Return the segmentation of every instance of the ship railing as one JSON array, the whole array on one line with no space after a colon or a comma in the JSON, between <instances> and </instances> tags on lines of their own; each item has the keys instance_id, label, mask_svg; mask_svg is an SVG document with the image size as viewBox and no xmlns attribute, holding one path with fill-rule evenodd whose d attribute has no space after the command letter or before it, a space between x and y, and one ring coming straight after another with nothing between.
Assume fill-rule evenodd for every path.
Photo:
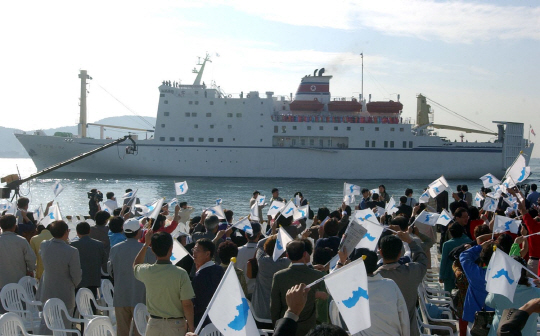
<instances>
[{"instance_id":1,"label":"ship railing","mask_svg":"<svg viewBox=\"0 0 540 336\"><path fill-rule=\"evenodd\" d=\"M372 116L334 116L312 115L272 115L271 117L273 122L303 122L326 123L363 123L386 124L399 124L403 123L402 118L398 117Z\"/></svg>"},{"instance_id":2,"label":"ship railing","mask_svg":"<svg viewBox=\"0 0 540 336\"><path fill-rule=\"evenodd\" d=\"M331 101L337 101L335 102L342 101L357 101L358 103L358 97L353 97L355 96L349 97L344 97L336 96L332 96Z\"/></svg>"}]
</instances>

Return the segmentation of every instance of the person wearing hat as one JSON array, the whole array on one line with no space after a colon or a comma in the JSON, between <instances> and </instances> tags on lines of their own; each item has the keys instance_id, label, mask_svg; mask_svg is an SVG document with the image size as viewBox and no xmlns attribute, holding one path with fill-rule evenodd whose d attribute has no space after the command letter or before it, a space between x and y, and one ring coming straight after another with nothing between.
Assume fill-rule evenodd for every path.
<instances>
[{"instance_id":1,"label":"person wearing hat","mask_svg":"<svg viewBox=\"0 0 540 336\"><path fill-rule=\"evenodd\" d=\"M258 201L257 198L259 197L260 193L260 192L256 190L256 191L253 192L252 197L250 200L250 208ZM262 209L267 205L265 204L261 205L258 205L258 212L259 222L262 222L263 220Z\"/></svg>"},{"instance_id":2,"label":"person wearing hat","mask_svg":"<svg viewBox=\"0 0 540 336\"><path fill-rule=\"evenodd\" d=\"M144 284L135 278L132 265L133 261L144 244L138 242L142 231L139 220L133 218L124 222L123 231L127 239L115 245L111 249L108 264L108 269L111 276L114 280L114 293L113 304L115 311L117 322L117 336L128 336L129 334L131 321L133 317L133 312L134 308L137 303L146 303L146 293ZM149 250L145 257L145 263L154 263L156 259L154 254ZM140 336L134 327L134 336Z\"/></svg>"}]
</instances>

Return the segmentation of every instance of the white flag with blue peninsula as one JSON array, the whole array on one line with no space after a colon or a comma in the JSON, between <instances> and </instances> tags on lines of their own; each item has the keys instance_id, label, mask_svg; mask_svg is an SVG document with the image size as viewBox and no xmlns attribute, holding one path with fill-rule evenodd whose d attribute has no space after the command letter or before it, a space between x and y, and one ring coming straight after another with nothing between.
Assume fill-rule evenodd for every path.
<instances>
[{"instance_id":1,"label":"white flag with blue peninsula","mask_svg":"<svg viewBox=\"0 0 540 336\"><path fill-rule=\"evenodd\" d=\"M440 214L437 220L436 224L441 224L439 225L447 226L451 220L452 218L452 216L447 210L443 209Z\"/></svg>"},{"instance_id":2,"label":"white flag with blue peninsula","mask_svg":"<svg viewBox=\"0 0 540 336\"><path fill-rule=\"evenodd\" d=\"M293 200L289 201L281 211L281 214L282 216L287 218L293 215L295 210L296 210L296 207L293 201L291 201Z\"/></svg>"},{"instance_id":3,"label":"white flag with blue peninsula","mask_svg":"<svg viewBox=\"0 0 540 336\"><path fill-rule=\"evenodd\" d=\"M399 208L395 207L396 203L393 197L391 197L389 201L386 205L385 208L385 212L389 215L390 215L398 211L398 209Z\"/></svg>"},{"instance_id":4,"label":"white flag with blue peninsula","mask_svg":"<svg viewBox=\"0 0 540 336\"><path fill-rule=\"evenodd\" d=\"M512 166L507 169L505 176L511 180L515 183L520 183L524 181L529 177L530 173L530 167L527 166L525 157L521 153Z\"/></svg>"},{"instance_id":5,"label":"white flag with blue peninsula","mask_svg":"<svg viewBox=\"0 0 540 336\"><path fill-rule=\"evenodd\" d=\"M112 216L115 209L110 207L109 207L107 202L102 202L100 203L101 209L102 210L107 212Z\"/></svg>"},{"instance_id":6,"label":"white flag with blue peninsula","mask_svg":"<svg viewBox=\"0 0 540 336\"><path fill-rule=\"evenodd\" d=\"M375 224L378 224L378 221L374 213L371 209L366 209L362 210L355 210L353 216L354 218L357 222L358 223L362 225L364 222L369 221Z\"/></svg>"},{"instance_id":7,"label":"white flag with blue peninsula","mask_svg":"<svg viewBox=\"0 0 540 336\"><path fill-rule=\"evenodd\" d=\"M64 188L61 184L60 181L56 181L54 185L53 186L53 190L55 197L56 197L62 192Z\"/></svg>"},{"instance_id":8,"label":"white flag with blue peninsula","mask_svg":"<svg viewBox=\"0 0 540 336\"><path fill-rule=\"evenodd\" d=\"M352 184L350 184L345 182L344 185L344 195L359 195L361 194L361 190L360 186Z\"/></svg>"},{"instance_id":9,"label":"white flag with blue peninsula","mask_svg":"<svg viewBox=\"0 0 540 336\"><path fill-rule=\"evenodd\" d=\"M207 209L207 211L209 214L210 215L215 215L220 219L226 219L224 212L221 205L217 205Z\"/></svg>"},{"instance_id":10,"label":"white flag with blue peninsula","mask_svg":"<svg viewBox=\"0 0 540 336\"><path fill-rule=\"evenodd\" d=\"M363 260L360 258L353 262L333 272L323 279L329 292L333 298L349 330L350 334L355 334L371 326L368 285L367 274Z\"/></svg>"},{"instance_id":11,"label":"white flag with blue peninsula","mask_svg":"<svg viewBox=\"0 0 540 336\"><path fill-rule=\"evenodd\" d=\"M485 199L484 198L480 193L481 192L477 192L475 198L475 203L476 207L481 207L481 201Z\"/></svg>"},{"instance_id":12,"label":"white flag with blue peninsula","mask_svg":"<svg viewBox=\"0 0 540 336\"><path fill-rule=\"evenodd\" d=\"M517 234L519 230L519 226L522 222L520 220L516 220L508 217L497 215L496 215L493 228L493 232L497 233L509 231L515 234Z\"/></svg>"},{"instance_id":13,"label":"white flag with blue peninsula","mask_svg":"<svg viewBox=\"0 0 540 336\"><path fill-rule=\"evenodd\" d=\"M208 315L216 328L225 336L246 336L259 335L256 324L249 306L249 302L245 297L234 268L232 261L227 268L208 308Z\"/></svg>"},{"instance_id":14,"label":"white flag with blue peninsula","mask_svg":"<svg viewBox=\"0 0 540 336\"><path fill-rule=\"evenodd\" d=\"M305 218L307 218L309 214L309 205L305 205L305 206L298 207L298 208L294 210L293 216L293 220L296 221Z\"/></svg>"},{"instance_id":15,"label":"white flag with blue peninsula","mask_svg":"<svg viewBox=\"0 0 540 336\"><path fill-rule=\"evenodd\" d=\"M222 200L223 199L219 198L218 199L217 198L215 202L216 204L217 205L221 205L222 204Z\"/></svg>"},{"instance_id":16,"label":"white flag with blue peninsula","mask_svg":"<svg viewBox=\"0 0 540 336\"><path fill-rule=\"evenodd\" d=\"M11 202L6 200L1 204L0 205L0 213L2 213L5 211L6 214L15 214L17 209L15 205Z\"/></svg>"},{"instance_id":17,"label":"white flag with blue peninsula","mask_svg":"<svg viewBox=\"0 0 540 336\"><path fill-rule=\"evenodd\" d=\"M293 240L293 239L281 226L278 231L275 247L273 253L273 261L277 261L284 252L286 252L286 248L287 244Z\"/></svg>"},{"instance_id":18,"label":"white flag with blue peninsula","mask_svg":"<svg viewBox=\"0 0 540 336\"><path fill-rule=\"evenodd\" d=\"M44 216L44 211L42 206L40 203L40 206L34 210L34 219L39 223Z\"/></svg>"},{"instance_id":19,"label":"white flag with blue peninsula","mask_svg":"<svg viewBox=\"0 0 540 336\"><path fill-rule=\"evenodd\" d=\"M427 188L419 198L419 202L420 204L429 202L430 196L429 188L428 190Z\"/></svg>"},{"instance_id":20,"label":"white flag with blue peninsula","mask_svg":"<svg viewBox=\"0 0 540 336\"><path fill-rule=\"evenodd\" d=\"M181 195L186 194L188 190L188 186L186 181L182 181L184 182L175 182L175 187L176 195Z\"/></svg>"},{"instance_id":21,"label":"white flag with blue peninsula","mask_svg":"<svg viewBox=\"0 0 540 336\"><path fill-rule=\"evenodd\" d=\"M191 254L185 249L185 248L177 239L173 239L173 247L172 254L170 258L171 264L175 264L185 257Z\"/></svg>"},{"instance_id":22,"label":"white flag with blue peninsula","mask_svg":"<svg viewBox=\"0 0 540 336\"><path fill-rule=\"evenodd\" d=\"M518 282L521 277L522 265L500 249L497 249L493 254L487 268L485 281L487 282L486 288L487 292L506 296L511 301L513 301Z\"/></svg>"},{"instance_id":23,"label":"white flag with blue peninsula","mask_svg":"<svg viewBox=\"0 0 540 336\"><path fill-rule=\"evenodd\" d=\"M437 179L430 184L428 189L430 196L434 198L449 187L449 185L444 176L441 176L441 177Z\"/></svg>"},{"instance_id":24,"label":"white flag with blue peninsula","mask_svg":"<svg viewBox=\"0 0 540 336\"><path fill-rule=\"evenodd\" d=\"M257 203L259 206L263 206L265 201L266 196L262 195L259 195L257 198Z\"/></svg>"},{"instance_id":25,"label":"white flag with blue peninsula","mask_svg":"<svg viewBox=\"0 0 540 336\"><path fill-rule=\"evenodd\" d=\"M164 200L165 199L161 198L152 203L151 205L147 206L147 209L148 213L146 216L155 220L156 220L158 216L161 212L163 206Z\"/></svg>"},{"instance_id":26,"label":"white flag with blue peninsula","mask_svg":"<svg viewBox=\"0 0 540 336\"><path fill-rule=\"evenodd\" d=\"M498 202L498 200L490 197L486 196L484 203L483 210L487 211L494 212L497 210Z\"/></svg>"},{"instance_id":27,"label":"white flag with blue peninsula","mask_svg":"<svg viewBox=\"0 0 540 336\"><path fill-rule=\"evenodd\" d=\"M356 202L355 197L356 196L348 194L350 195L344 195L343 200L343 202L347 205L355 204Z\"/></svg>"},{"instance_id":28,"label":"white flag with blue peninsula","mask_svg":"<svg viewBox=\"0 0 540 336\"><path fill-rule=\"evenodd\" d=\"M271 216L273 219L285 205L285 203L278 201L273 201L271 204L267 213L267 216Z\"/></svg>"},{"instance_id":29,"label":"white flag with blue peninsula","mask_svg":"<svg viewBox=\"0 0 540 336\"><path fill-rule=\"evenodd\" d=\"M487 188L491 187L495 185L500 184L500 180L499 180L493 175L489 173L483 176L479 178L483 183L484 187Z\"/></svg>"},{"instance_id":30,"label":"white flag with blue peninsula","mask_svg":"<svg viewBox=\"0 0 540 336\"><path fill-rule=\"evenodd\" d=\"M245 217L232 225L232 227L237 228L251 234L253 233L253 231L250 220L249 221L248 217Z\"/></svg>"},{"instance_id":31,"label":"white flag with blue peninsula","mask_svg":"<svg viewBox=\"0 0 540 336\"><path fill-rule=\"evenodd\" d=\"M369 221L366 221L361 224L367 231L367 232L356 246L356 248L366 248L374 252L377 248L377 244L383 231L384 231L384 227L380 225L373 223Z\"/></svg>"},{"instance_id":32,"label":"white flag with blue peninsula","mask_svg":"<svg viewBox=\"0 0 540 336\"><path fill-rule=\"evenodd\" d=\"M61 220L63 219L60 211L58 203L56 203L49 207L49 212L43 218L41 222L41 224L45 226L46 227L53 222L57 220Z\"/></svg>"},{"instance_id":33,"label":"white flag with blue peninsula","mask_svg":"<svg viewBox=\"0 0 540 336\"><path fill-rule=\"evenodd\" d=\"M177 204L179 204L179 202L177 198L174 198L169 201L168 206L170 211L173 211Z\"/></svg>"},{"instance_id":34,"label":"white flag with blue peninsula","mask_svg":"<svg viewBox=\"0 0 540 336\"><path fill-rule=\"evenodd\" d=\"M251 220L256 221L260 221L261 219L259 218L258 211L259 207L257 203L258 202L254 202L250 209L250 216Z\"/></svg>"},{"instance_id":35,"label":"white flag with blue peninsula","mask_svg":"<svg viewBox=\"0 0 540 336\"><path fill-rule=\"evenodd\" d=\"M424 210L416 217L415 222L416 222L432 226L435 226L440 216L438 213L436 213L428 212Z\"/></svg>"}]
</instances>

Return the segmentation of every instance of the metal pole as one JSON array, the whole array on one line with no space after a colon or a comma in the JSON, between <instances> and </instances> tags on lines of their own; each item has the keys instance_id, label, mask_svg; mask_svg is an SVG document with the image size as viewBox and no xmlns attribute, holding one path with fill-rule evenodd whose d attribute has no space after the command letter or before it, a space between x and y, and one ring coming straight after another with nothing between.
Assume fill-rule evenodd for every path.
<instances>
[{"instance_id":1,"label":"metal pole","mask_svg":"<svg viewBox=\"0 0 540 336\"><path fill-rule=\"evenodd\" d=\"M363 53L360 54L362 60L361 73L361 89L362 99L364 99L363 90Z\"/></svg>"}]
</instances>

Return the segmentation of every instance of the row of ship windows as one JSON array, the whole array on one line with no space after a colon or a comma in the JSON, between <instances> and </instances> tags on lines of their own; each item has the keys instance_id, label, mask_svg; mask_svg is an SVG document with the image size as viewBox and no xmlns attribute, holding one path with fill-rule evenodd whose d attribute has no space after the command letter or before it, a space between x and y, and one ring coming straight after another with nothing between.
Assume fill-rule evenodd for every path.
<instances>
[{"instance_id":1,"label":"row of ship windows","mask_svg":"<svg viewBox=\"0 0 540 336\"><path fill-rule=\"evenodd\" d=\"M185 112L185 116L188 117L197 117L197 112ZM232 113L227 113L227 117L232 118L234 114ZM242 113L236 113L236 117L240 118L242 117ZM170 112L164 112L164 116L170 116ZM212 117L212 113L206 113L206 117Z\"/></svg>"},{"instance_id":2,"label":"row of ship windows","mask_svg":"<svg viewBox=\"0 0 540 336\"><path fill-rule=\"evenodd\" d=\"M211 124L209 126L210 129L214 129L215 125ZM194 126L195 129L198 129L200 125L196 124ZM161 124L161 128L165 128L166 126L166 124ZM232 129L233 128L232 125L228 125L228 129ZM263 125L260 125L261 128L263 128Z\"/></svg>"},{"instance_id":3,"label":"row of ship windows","mask_svg":"<svg viewBox=\"0 0 540 336\"><path fill-rule=\"evenodd\" d=\"M395 148L395 144L394 141L384 141L384 148ZM365 143L365 147L367 148L372 147L372 148L376 147L376 141L372 141L366 140ZM407 146L408 144L408 148L413 148L413 141L403 141L402 144L402 148L407 148Z\"/></svg>"},{"instance_id":4,"label":"row of ship windows","mask_svg":"<svg viewBox=\"0 0 540 336\"><path fill-rule=\"evenodd\" d=\"M191 105L199 105L199 101L189 101L188 104ZM164 104L168 104L168 100L164 100L163 102ZM214 105L214 101L210 101L209 104L210 105ZM261 105L264 104L263 100L262 102L261 100ZM224 101L224 104L227 104L227 101ZM241 103L245 104L245 100L244 102Z\"/></svg>"},{"instance_id":5,"label":"row of ship windows","mask_svg":"<svg viewBox=\"0 0 540 336\"><path fill-rule=\"evenodd\" d=\"M186 139L188 142L195 142L195 138L191 137L190 137ZM178 140L180 142L185 142L186 140L185 138L183 137L179 137ZM169 141L176 141L176 137L169 137ZM215 139L213 138L208 138L208 142L214 142ZM197 141L200 142L204 142L204 138L198 138ZM217 138L217 142L223 142L223 138ZM166 137L160 137L160 141L165 141Z\"/></svg>"},{"instance_id":6,"label":"row of ship windows","mask_svg":"<svg viewBox=\"0 0 540 336\"><path fill-rule=\"evenodd\" d=\"M281 126L281 133L286 133L287 129L287 126ZM274 133L279 133L279 126L274 126ZM339 127L337 126L332 127L335 131L339 131ZM347 126L346 129L347 131L351 131L351 126ZM292 126L292 130L297 130L297 126ZM312 126L307 126L307 130L312 130ZM319 126L319 130L324 130L324 126ZM391 129L390 127L390 131L394 132L395 128L393 126ZM359 131L364 131L364 127L360 127ZM375 127L375 131L379 131L380 127ZM404 132L404 128L399 128L400 132Z\"/></svg>"}]
</instances>

